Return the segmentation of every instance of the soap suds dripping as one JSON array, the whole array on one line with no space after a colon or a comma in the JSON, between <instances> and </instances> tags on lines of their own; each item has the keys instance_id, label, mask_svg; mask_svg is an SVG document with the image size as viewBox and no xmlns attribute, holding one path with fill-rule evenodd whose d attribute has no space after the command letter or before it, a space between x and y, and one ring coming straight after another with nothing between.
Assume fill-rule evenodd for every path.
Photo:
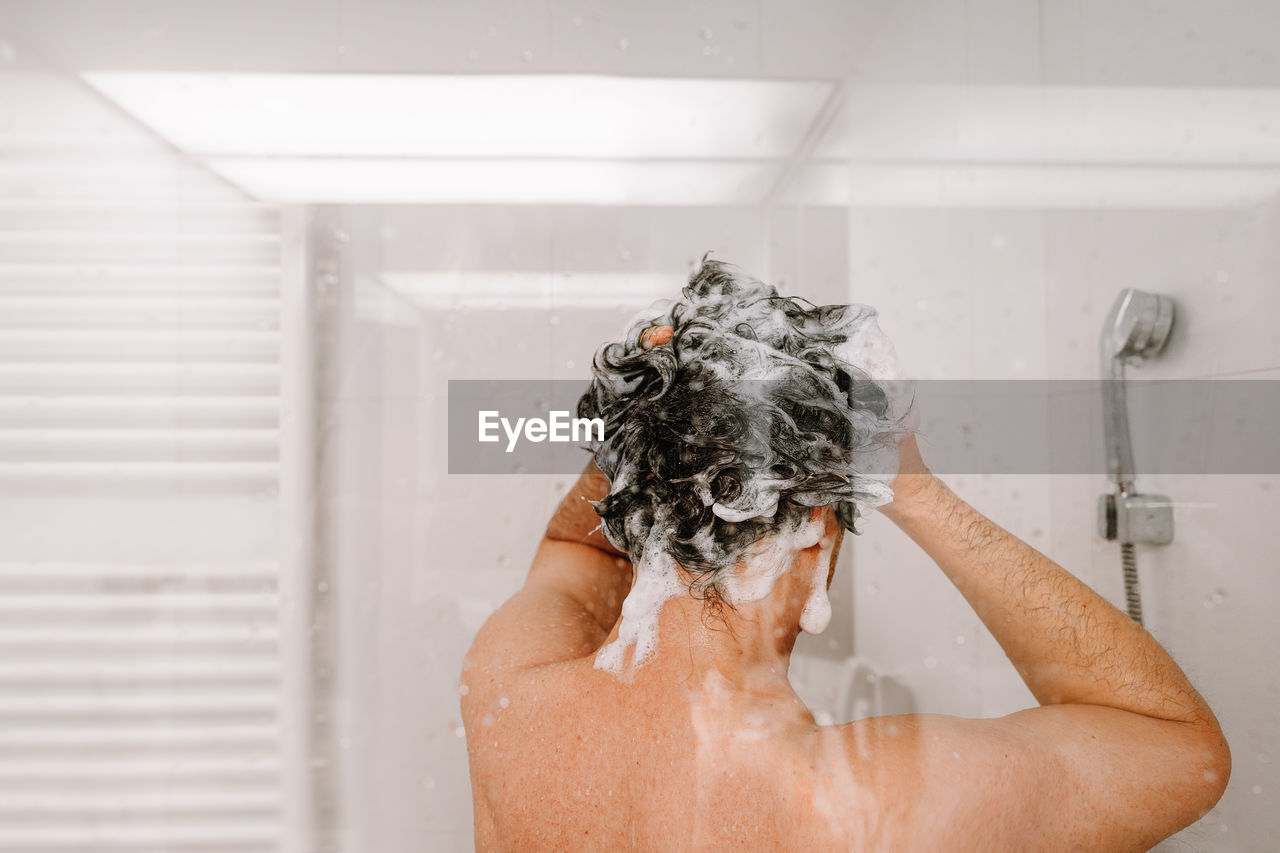
<instances>
[{"instance_id":1,"label":"soap suds dripping","mask_svg":"<svg viewBox=\"0 0 1280 853\"><path fill-rule=\"evenodd\" d=\"M822 633L829 625L832 613L827 587L827 579L835 545L835 535L827 534L822 540L812 579L812 588L800 617L800 628L813 636Z\"/></svg>"},{"instance_id":2,"label":"soap suds dripping","mask_svg":"<svg viewBox=\"0 0 1280 853\"><path fill-rule=\"evenodd\" d=\"M631 665L632 670L644 665L656 650L658 641L658 621L661 610L666 601L687 591L679 576L675 561L666 550L664 541L672 527L665 518L653 524L643 547L641 558L634 568L633 585L622 606L617 638L597 651L594 668L618 674L622 673L626 649L633 646Z\"/></svg>"}]
</instances>

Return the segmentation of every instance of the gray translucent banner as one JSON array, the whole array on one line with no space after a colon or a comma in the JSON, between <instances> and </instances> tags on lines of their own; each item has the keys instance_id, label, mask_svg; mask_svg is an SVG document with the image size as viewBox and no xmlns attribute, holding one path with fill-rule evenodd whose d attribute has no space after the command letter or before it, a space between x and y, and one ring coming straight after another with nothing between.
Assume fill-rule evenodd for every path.
<instances>
[{"instance_id":1,"label":"gray translucent banner","mask_svg":"<svg viewBox=\"0 0 1280 853\"><path fill-rule=\"evenodd\" d=\"M915 381L914 385L919 439L927 464L938 474L1107 474L1106 447L1103 429L1103 395L1110 380ZM1125 383L1136 474L1280 474L1280 380L1179 380L1129 380ZM573 434L577 400L586 387L585 381L450 380L448 394L448 453L450 474L573 474L588 461L580 445L588 425L579 423L576 443Z\"/></svg>"}]
</instances>

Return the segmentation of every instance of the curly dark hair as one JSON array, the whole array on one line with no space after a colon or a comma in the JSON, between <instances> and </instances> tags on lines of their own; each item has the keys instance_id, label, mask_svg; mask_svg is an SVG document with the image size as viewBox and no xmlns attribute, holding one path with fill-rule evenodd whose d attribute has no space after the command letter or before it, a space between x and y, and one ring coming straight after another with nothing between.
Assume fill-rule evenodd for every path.
<instances>
[{"instance_id":1,"label":"curly dark hair","mask_svg":"<svg viewBox=\"0 0 1280 853\"><path fill-rule=\"evenodd\" d=\"M817 306L797 298L780 296L775 289L723 263L705 258L678 300L636 321L620 341L605 343L594 356L592 382L577 405L578 416L605 420L604 440L589 445L597 464L611 482L610 494L594 504L607 539L637 562L657 519L671 519L665 548L681 567L696 576L692 586L719 597L718 573L736 565L753 542L802 523L812 507L833 505L843 526L856 533L855 520L868 508L887 502L893 495L885 484L858 471L859 456L873 449L895 448L906 428L892 416L885 389L860 368L836 356L835 349L876 316L873 309L856 305ZM654 327L671 326L670 340L656 345L644 333Z\"/></svg>"}]
</instances>

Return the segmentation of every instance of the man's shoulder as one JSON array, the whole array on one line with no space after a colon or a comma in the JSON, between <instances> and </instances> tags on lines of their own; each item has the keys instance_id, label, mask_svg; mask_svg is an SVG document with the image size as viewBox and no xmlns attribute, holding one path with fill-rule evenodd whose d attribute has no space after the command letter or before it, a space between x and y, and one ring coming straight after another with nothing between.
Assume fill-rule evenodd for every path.
<instances>
[{"instance_id":1,"label":"man's shoulder","mask_svg":"<svg viewBox=\"0 0 1280 853\"><path fill-rule=\"evenodd\" d=\"M936 843L948 849L981 849L983 840L1000 846L1035 830L1045 812L1044 780L1049 763L1028 746L1018 730L1003 719L974 719L936 714L911 714L868 718L833 727L851 775L860 788L874 793L881 807L881 818L909 827L921 843Z\"/></svg>"}]
</instances>

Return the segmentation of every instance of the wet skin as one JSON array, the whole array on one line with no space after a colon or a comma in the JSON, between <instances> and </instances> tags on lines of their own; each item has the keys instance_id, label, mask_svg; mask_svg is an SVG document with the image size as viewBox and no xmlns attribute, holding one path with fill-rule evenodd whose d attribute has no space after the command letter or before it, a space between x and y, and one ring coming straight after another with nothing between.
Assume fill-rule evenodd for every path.
<instances>
[{"instance_id":1,"label":"wet skin","mask_svg":"<svg viewBox=\"0 0 1280 853\"><path fill-rule=\"evenodd\" d=\"M646 664L620 676L594 668L595 652L616 636L619 609L631 582L631 565L601 539L583 499L604 487L590 468L552 520L523 590L503 605L479 633L460 676L479 850L816 850L1143 850L1202 815L1222 795L1231 762L1213 714L1152 637L1042 555L993 525L928 474L911 440L887 514L929 553L985 620L1042 706L988 721L926 714L873 718L836 726L819 726L786 680L787 669L805 600L820 576L829 583L839 546L805 548L764 598L715 615L691 597L670 598L660 612L658 651ZM819 510L829 536L841 534L831 510Z\"/></svg>"}]
</instances>

